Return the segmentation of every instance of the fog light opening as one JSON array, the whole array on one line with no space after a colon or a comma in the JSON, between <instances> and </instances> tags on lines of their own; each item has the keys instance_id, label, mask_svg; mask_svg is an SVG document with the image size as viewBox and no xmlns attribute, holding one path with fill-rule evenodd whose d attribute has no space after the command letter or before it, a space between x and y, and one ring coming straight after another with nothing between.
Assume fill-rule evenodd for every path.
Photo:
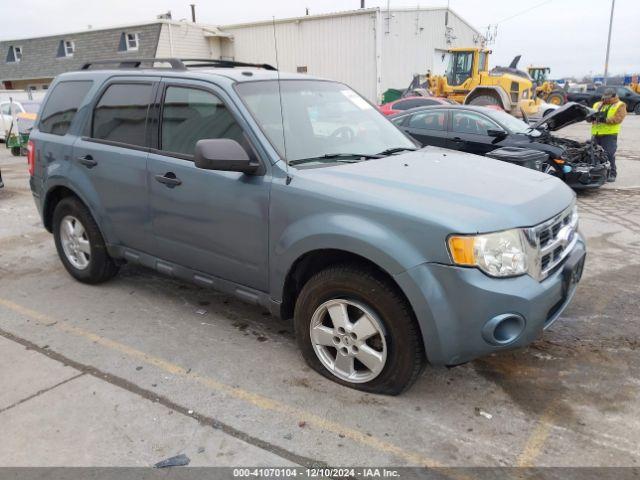
<instances>
[{"instance_id":1,"label":"fog light opening","mask_svg":"<svg viewBox=\"0 0 640 480\"><path fill-rule=\"evenodd\" d=\"M522 331L524 326L524 322L522 318L518 316L509 316L498 323L494 329L493 336L496 342L502 344L509 343L515 340L519 336Z\"/></svg>"},{"instance_id":2,"label":"fog light opening","mask_svg":"<svg viewBox=\"0 0 640 480\"><path fill-rule=\"evenodd\" d=\"M493 318L486 323L482 329L482 336L488 343L501 346L510 344L516 341L520 336L524 330L525 326L525 319L521 316L517 314L503 314Z\"/></svg>"}]
</instances>

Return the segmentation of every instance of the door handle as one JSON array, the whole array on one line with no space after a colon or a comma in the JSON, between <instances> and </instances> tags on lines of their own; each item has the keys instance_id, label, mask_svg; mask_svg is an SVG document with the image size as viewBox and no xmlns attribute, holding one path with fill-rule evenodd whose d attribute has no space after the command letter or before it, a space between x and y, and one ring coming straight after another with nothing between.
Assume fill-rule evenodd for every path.
<instances>
[{"instance_id":1,"label":"door handle","mask_svg":"<svg viewBox=\"0 0 640 480\"><path fill-rule=\"evenodd\" d=\"M454 137L453 140L454 142L459 143L464 143L464 140L462 138L458 137Z\"/></svg>"},{"instance_id":2,"label":"door handle","mask_svg":"<svg viewBox=\"0 0 640 480\"><path fill-rule=\"evenodd\" d=\"M91 168L95 167L98 163L91 155L83 155L85 156L81 156L77 157L78 162L90 169Z\"/></svg>"},{"instance_id":3,"label":"door handle","mask_svg":"<svg viewBox=\"0 0 640 480\"><path fill-rule=\"evenodd\" d=\"M168 172L163 175L157 175L154 177L156 181L165 185L169 188L173 188L182 184L182 181L176 177L176 175L172 172Z\"/></svg>"}]
</instances>

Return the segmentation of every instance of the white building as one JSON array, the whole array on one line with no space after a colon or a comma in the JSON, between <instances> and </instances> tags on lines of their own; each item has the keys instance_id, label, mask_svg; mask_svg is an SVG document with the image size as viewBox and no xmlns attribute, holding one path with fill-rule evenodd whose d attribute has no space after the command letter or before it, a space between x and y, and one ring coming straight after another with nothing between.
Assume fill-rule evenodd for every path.
<instances>
[{"instance_id":1,"label":"white building","mask_svg":"<svg viewBox=\"0 0 640 480\"><path fill-rule=\"evenodd\" d=\"M369 8L322 15L313 15L281 20L252 23L220 26L220 30L231 37L212 37L211 41L220 44L221 57L243 61L276 64L275 37L278 47L277 52L279 68L283 71L303 72L344 82L371 100L376 102L387 88L406 88L415 74L423 74L430 70L437 72L442 69L442 55L448 48L473 46L480 44L481 34L455 13L445 8L382 9Z\"/></svg>"},{"instance_id":2,"label":"white building","mask_svg":"<svg viewBox=\"0 0 640 480\"><path fill-rule=\"evenodd\" d=\"M5 88L20 88L37 89L46 88L56 74L81 68L84 63L103 59L152 58L170 57L227 59L248 62L277 64L282 71L297 71L344 82L371 100L378 101L387 88L406 89L415 74L424 74L430 69L440 74L443 51L456 46L467 47L479 44L481 35L457 14L444 8L389 9L369 8L358 10L277 20L221 26L160 19L146 23L82 31L36 38L28 38L0 41L0 55L5 55L4 62L0 57L0 82L4 82Z\"/></svg>"}]
</instances>

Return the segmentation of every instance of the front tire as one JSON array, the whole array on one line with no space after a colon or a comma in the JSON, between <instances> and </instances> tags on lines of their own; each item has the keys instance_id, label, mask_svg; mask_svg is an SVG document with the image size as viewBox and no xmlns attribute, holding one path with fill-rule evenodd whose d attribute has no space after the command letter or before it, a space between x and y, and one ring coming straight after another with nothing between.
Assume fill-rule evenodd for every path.
<instances>
[{"instance_id":1,"label":"front tire","mask_svg":"<svg viewBox=\"0 0 640 480\"><path fill-rule=\"evenodd\" d=\"M340 265L331 267L316 274L305 284L296 302L294 317L296 337L303 356L308 364L320 374L345 386L372 393L396 395L407 389L417 378L424 365L425 357L419 328L408 303L395 286L375 271L355 265Z\"/></svg>"},{"instance_id":2,"label":"front tire","mask_svg":"<svg viewBox=\"0 0 640 480\"><path fill-rule=\"evenodd\" d=\"M564 104L565 102L565 98L563 93L562 92L554 91L549 94L546 99L547 103L560 106Z\"/></svg>"},{"instance_id":3,"label":"front tire","mask_svg":"<svg viewBox=\"0 0 640 480\"><path fill-rule=\"evenodd\" d=\"M640 115L640 103L637 103L635 107L634 112L636 115Z\"/></svg>"},{"instance_id":4,"label":"front tire","mask_svg":"<svg viewBox=\"0 0 640 480\"><path fill-rule=\"evenodd\" d=\"M60 201L55 209L53 217L53 232L56 248L60 258L67 271L78 281L89 284L97 284L107 281L117 273L118 267L112 258L108 255L102 234L87 207L75 197L67 197Z\"/></svg>"}]
</instances>

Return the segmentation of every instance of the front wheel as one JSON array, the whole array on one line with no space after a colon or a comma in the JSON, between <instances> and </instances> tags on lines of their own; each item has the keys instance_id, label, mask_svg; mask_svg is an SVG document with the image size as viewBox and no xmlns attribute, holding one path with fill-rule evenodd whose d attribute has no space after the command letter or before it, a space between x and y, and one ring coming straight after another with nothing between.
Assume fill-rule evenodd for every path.
<instances>
[{"instance_id":1,"label":"front wheel","mask_svg":"<svg viewBox=\"0 0 640 480\"><path fill-rule=\"evenodd\" d=\"M371 270L353 265L342 265L323 270L312 277L304 286L297 300L294 317L296 337L304 358L311 367L322 375L343 385L367 392L396 395L408 388L417 378L424 364L425 357L419 329L407 301L389 281Z\"/></svg>"},{"instance_id":2,"label":"front wheel","mask_svg":"<svg viewBox=\"0 0 640 480\"><path fill-rule=\"evenodd\" d=\"M636 115L640 115L640 103L637 103L635 107L634 112Z\"/></svg>"},{"instance_id":3,"label":"front wheel","mask_svg":"<svg viewBox=\"0 0 640 480\"><path fill-rule=\"evenodd\" d=\"M118 266L108 254L103 238L97 225L86 206L75 197L67 197L60 201L55 209L53 217L53 232L56 248L60 258L67 271L76 279L84 283L93 284L101 283L113 277L118 272Z\"/></svg>"}]
</instances>

